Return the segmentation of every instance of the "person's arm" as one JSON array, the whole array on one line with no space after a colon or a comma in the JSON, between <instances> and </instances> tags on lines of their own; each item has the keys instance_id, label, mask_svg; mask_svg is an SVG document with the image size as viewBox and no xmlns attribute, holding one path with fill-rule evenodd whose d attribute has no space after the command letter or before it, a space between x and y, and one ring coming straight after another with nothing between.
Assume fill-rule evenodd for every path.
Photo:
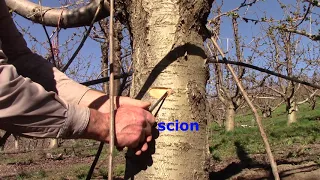
<instances>
[{"instance_id":1,"label":"person's arm","mask_svg":"<svg viewBox=\"0 0 320 180\"><path fill-rule=\"evenodd\" d=\"M67 77L64 73L61 72L50 63L42 57L36 54L31 52L22 36L17 29L12 19L4 0L0 0L0 39L2 42L2 47L4 52L8 58L8 63L13 64L16 68L19 74L25 77L29 77L31 80L40 84L48 91L53 91L57 93L60 97L70 103L79 104L82 98L89 89L88 87L83 86Z\"/></svg>"},{"instance_id":2,"label":"person's arm","mask_svg":"<svg viewBox=\"0 0 320 180\"><path fill-rule=\"evenodd\" d=\"M40 85L32 81L28 78L25 78L17 74L14 66L1 64L0 67L0 128L10 132L27 136L37 137L72 138L78 138L82 136L86 130L87 126L89 122L90 112L89 108L66 103L62 100L53 92L48 92ZM0 59L4 57L0 46Z\"/></svg>"},{"instance_id":3,"label":"person's arm","mask_svg":"<svg viewBox=\"0 0 320 180\"><path fill-rule=\"evenodd\" d=\"M68 138L84 138L97 140L107 142L110 140L109 131L109 114L100 112L83 106L75 105L66 103L62 100L53 92L48 92L40 85L32 81L17 74L15 67L11 65L7 65L3 63L6 58L1 49L1 40L0 42L0 129L20 135L35 137ZM155 120L151 113L145 110L141 107L126 105L121 105L116 111L116 130L116 145L119 147L130 147L134 148L141 144L140 149L137 149L136 155L140 155L142 151L146 151L148 147L147 142L150 142L152 138L151 131L151 127ZM121 104L126 104L129 99L120 101ZM140 105L148 105L142 101ZM138 102L136 99L131 102Z\"/></svg>"},{"instance_id":4,"label":"person's arm","mask_svg":"<svg viewBox=\"0 0 320 180\"><path fill-rule=\"evenodd\" d=\"M96 110L81 106L66 103L57 97L56 93L52 92L48 92L40 85L32 81L17 74L14 66L0 63L0 129L20 135L35 137L60 138L81 138L92 139L106 142L110 142L109 127L109 114L100 112ZM116 143L117 147L128 147L135 148L140 146L135 153L139 155L148 149L148 143L152 138L151 127L155 120L151 113L140 107L122 105L116 111L116 123L115 127L116 137ZM0 62L4 61L5 57L0 48Z\"/></svg>"}]
</instances>

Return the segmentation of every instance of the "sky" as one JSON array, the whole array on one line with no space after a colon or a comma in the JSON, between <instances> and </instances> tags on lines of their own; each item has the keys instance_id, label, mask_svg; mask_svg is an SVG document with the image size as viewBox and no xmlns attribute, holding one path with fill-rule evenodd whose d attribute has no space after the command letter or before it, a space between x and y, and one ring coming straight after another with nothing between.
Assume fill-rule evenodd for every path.
<instances>
[{"instance_id":1,"label":"sky","mask_svg":"<svg viewBox=\"0 0 320 180\"><path fill-rule=\"evenodd\" d=\"M67 74L78 81L83 81L87 80L86 75L90 76L90 79L95 79L100 70L101 51L99 43L96 42L89 38L88 39L79 54L80 63L73 64L70 69L73 69L80 66L80 72L85 75L82 76L76 75L69 70ZM284 14L277 0L260 0L259 2L248 8L243 8L238 12L241 17L256 19L260 19L264 17L271 17L274 19L281 20L288 17ZM31 35L43 44L36 43L29 39L32 39L27 34L24 36L27 41L29 47L36 47L37 52L41 54L46 54L49 46L43 29L41 25L33 23L17 15L13 18L21 27L28 28ZM261 28L267 25L259 22L256 26L253 22L245 23L241 22L239 25L239 31L242 38L242 44L248 44L255 38L261 36ZM230 54L234 54L234 48L232 48L233 38L233 33L231 21L230 17L223 17L221 26L220 43L223 49L226 51L228 46ZM71 28L73 29L62 30L59 36L59 40L60 44L71 37L75 33L77 36L73 39L80 40L84 31L84 28ZM225 0L222 8L222 12L226 12L239 6L245 0ZM62 3L66 1L50 0L41 0L44 6L58 7ZM77 47L79 43L75 41L67 50L60 49L61 53L63 52L65 56L70 57L75 49L71 47ZM265 62L262 58L261 60L255 61L256 65L265 66ZM295 1L289 0L282 0L283 3L288 4L296 3ZM244 57L251 55L250 50L244 50ZM48 27L49 35L55 29ZM307 43L311 41L304 37L303 42ZM318 29L313 27L313 33L317 33ZM213 17L213 13L211 13L208 18L209 20ZM222 0L216 0L216 2L220 4ZM90 63L84 63L88 59L90 59ZM229 43L227 46L227 39L229 39ZM90 64L89 69L85 68ZM33 0L33 2L38 2L37 0ZM309 26L307 24L303 26ZM318 10L318 14L320 14Z\"/></svg>"}]
</instances>

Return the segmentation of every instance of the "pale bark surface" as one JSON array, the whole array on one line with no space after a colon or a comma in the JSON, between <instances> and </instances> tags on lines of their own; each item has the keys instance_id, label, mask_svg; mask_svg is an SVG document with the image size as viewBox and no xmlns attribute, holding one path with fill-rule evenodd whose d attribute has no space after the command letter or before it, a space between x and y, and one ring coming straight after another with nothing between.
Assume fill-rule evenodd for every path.
<instances>
[{"instance_id":1,"label":"pale bark surface","mask_svg":"<svg viewBox=\"0 0 320 180\"><path fill-rule=\"evenodd\" d=\"M100 0L92 0L88 5L81 7L73 9L60 8L56 8L41 6L28 0L5 0L8 7L20 15L34 22L42 24L48 26L58 26L62 28L78 27L88 25L90 25L91 22L100 3ZM109 1L104 1L103 7L97 16L97 21L109 15Z\"/></svg>"},{"instance_id":2,"label":"pale bark surface","mask_svg":"<svg viewBox=\"0 0 320 180\"><path fill-rule=\"evenodd\" d=\"M233 131L235 127L235 109L233 105L229 105L231 106L227 107L225 116L226 116L225 126L226 131Z\"/></svg>"},{"instance_id":3,"label":"pale bark surface","mask_svg":"<svg viewBox=\"0 0 320 180\"><path fill-rule=\"evenodd\" d=\"M155 99L148 96L146 92L150 87L165 87L174 89L175 93L167 98L160 110L157 117L157 122L175 122L176 119L180 122L198 122L200 128L198 132L166 131L160 132L160 136L156 140L155 151L151 159L146 158L148 167L146 171L141 171L134 179L164 179L168 180L187 179L208 179L208 174L206 171L207 166L206 131L206 112L205 87L208 76L204 60L206 58L203 45L203 41L201 29L202 28L201 21L205 21L210 8L207 1L200 0L196 1L158 0L144 0L138 1L126 2L130 16L130 23L133 40L133 58L135 70L131 92L131 96L155 102ZM131 177L145 167L141 157L137 157L128 152L127 159L126 178Z\"/></svg>"},{"instance_id":4,"label":"pale bark surface","mask_svg":"<svg viewBox=\"0 0 320 180\"><path fill-rule=\"evenodd\" d=\"M298 108L296 102L291 102L288 108L288 125L292 124L293 123L297 122L297 110Z\"/></svg>"}]
</instances>

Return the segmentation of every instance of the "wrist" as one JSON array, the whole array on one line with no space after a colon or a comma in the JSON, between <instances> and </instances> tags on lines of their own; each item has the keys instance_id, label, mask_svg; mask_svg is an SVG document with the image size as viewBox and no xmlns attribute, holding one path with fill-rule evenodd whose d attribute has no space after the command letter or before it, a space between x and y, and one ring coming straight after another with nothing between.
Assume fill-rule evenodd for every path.
<instances>
[{"instance_id":1,"label":"wrist","mask_svg":"<svg viewBox=\"0 0 320 180\"><path fill-rule=\"evenodd\" d=\"M89 122L84 134L84 138L97 140L100 141L106 142L108 143L110 139L109 132L110 132L109 125L109 121L110 117L109 113L102 113L94 109L90 109L90 115Z\"/></svg>"}]
</instances>

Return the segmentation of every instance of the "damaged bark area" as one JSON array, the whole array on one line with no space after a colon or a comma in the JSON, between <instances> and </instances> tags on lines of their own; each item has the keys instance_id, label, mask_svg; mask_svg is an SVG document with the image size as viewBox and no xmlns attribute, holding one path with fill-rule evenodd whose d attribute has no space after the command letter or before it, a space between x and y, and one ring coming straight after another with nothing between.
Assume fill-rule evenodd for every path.
<instances>
[{"instance_id":1,"label":"damaged bark area","mask_svg":"<svg viewBox=\"0 0 320 180\"><path fill-rule=\"evenodd\" d=\"M126 158L127 159L125 180L133 177L136 179L206 179L208 178L207 166L206 125L206 111L205 88L208 75L207 69L204 61L206 57L203 45L203 31L204 23L210 10L211 2L200 0L196 1L186 0L181 1L175 0L139 0L135 1L125 1L129 12L129 20L133 42L133 57L134 73L131 91L131 97L153 102L157 101L146 93L150 87L161 87L172 88L175 93L169 96L162 105L157 116L157 122L173 122L177 120L188 123L193 122L199 122L199 131L192 132L174 131L166 131L160 132L159 136L154 144L149 144L150 153L143 153L151 156L149 157L142 157L134 156L133 153L128 152Z\"/></svg>"}]
</instances>

